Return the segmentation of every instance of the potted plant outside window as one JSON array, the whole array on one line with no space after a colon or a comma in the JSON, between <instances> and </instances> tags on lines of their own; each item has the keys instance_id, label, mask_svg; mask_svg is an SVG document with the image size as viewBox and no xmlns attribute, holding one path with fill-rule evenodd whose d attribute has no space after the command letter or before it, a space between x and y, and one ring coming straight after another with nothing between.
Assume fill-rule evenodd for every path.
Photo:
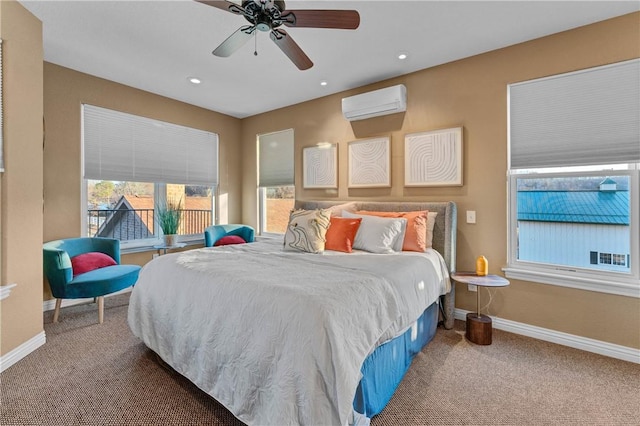
<instances>
[{"instance_id":1,"label":"potted plant outside window","mask_svg":"<svg viewBox=\"0 0 640 426\"><path fill-rule=\"evenodd\" d=\"M182 200L181 198L177 203L175 200L167 200L165 206L159 206L157 209L157 215L160 227L163 233L165 246L171 247L177 244L177 236L181 220Z\"/></svg>"}]
</instances>

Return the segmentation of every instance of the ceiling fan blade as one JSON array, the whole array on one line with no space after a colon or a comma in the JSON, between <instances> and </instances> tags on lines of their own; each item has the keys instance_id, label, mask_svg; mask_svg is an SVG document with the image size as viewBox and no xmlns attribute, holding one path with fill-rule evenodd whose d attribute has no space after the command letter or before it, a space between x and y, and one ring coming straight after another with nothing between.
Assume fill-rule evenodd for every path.
<instances>
[{"instance_id":1,"label":"ceiling fan blade","mask_svg":"<svg viewBox=\"0 0 640 426\"><path fill-rule=\"evenodd\" d=\"M243 26L236 31L230 36L222 43L212 52L215 56L222 57L228 57L245 44L250 39L251 39L255 30L255 27L249 26Z\"/></svg>"},{"instance_id":2,"label":"ceiling fan blade","mask_svg":"<svg viewBox=\"0 0 640 426\"><path fill-rule=\"evenodd\" d=\"M282 29L275 29L270 33L270 37L293 63L301 70L305 70L312 67L313 63L310 59L292 38Z\"/></svg>"},{"instance_id":3,"label":"ceiling fan blade","mask_svg":"<svg viewBox=\"0 0 640 426\"><path fill-rule=\"evenodd\" d=\"M235 14L242 14L242 0L232 1L234 0L228 1L200 0L194 0L200 3L204 4L224 10L231 12Z\"/></svg>"},{"instance_id":4,"label":"ceiling fan blade","mask_svg":"<svg viewBox=\"0 0 640 426\"><path fill-rule=\"evenodd\" d=\"M358 29L360 21L360 16L358 12L354 10L288 10L283 13L282 17L286 26L291 27L333 28L334 29Z\"/></svg>"}]
</instances>

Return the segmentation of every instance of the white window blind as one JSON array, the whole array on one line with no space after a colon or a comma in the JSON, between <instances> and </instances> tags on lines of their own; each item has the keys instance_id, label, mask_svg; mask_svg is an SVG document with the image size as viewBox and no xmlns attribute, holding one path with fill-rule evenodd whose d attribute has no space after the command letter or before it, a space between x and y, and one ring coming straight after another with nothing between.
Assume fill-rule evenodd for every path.
<instances>
[{"instance_id":1,"label":"white window blind","mask_svg":"<svg viewBox=\"0 0 640 426\"><path fill-rule=\"evenodd\" d=\"M83 105L82 128L84 156L84 179L168 183L213 186L218 184L218 138L217 134L90 105Z\"/></svg>"},{"instance_id":2,"label":"white window blind","mask_svg":"<svg viewBox=\"0 0 640 426\"><path fill-rule=\"evenodd\" d=\"M630 163L640 161L640 59L509 85L509 118L510 168L517 169L544 167Z\"/></svg>"},{"instance_id":3,"label":"white window blind","mask_svg":"<svg viewBox=\"0 0 640 426\"><path fill-rule=\"evenodd\" d=\"M262 135L258 135L259 157L259 186L264 187L285 186L294 185L294 140L293 129Z\"/></svg>"}]
</instances>

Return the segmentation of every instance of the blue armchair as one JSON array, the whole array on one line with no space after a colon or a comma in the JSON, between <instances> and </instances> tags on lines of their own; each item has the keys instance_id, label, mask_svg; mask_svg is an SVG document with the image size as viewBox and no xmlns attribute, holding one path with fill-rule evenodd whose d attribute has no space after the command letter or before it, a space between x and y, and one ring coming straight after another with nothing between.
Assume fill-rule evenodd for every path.
<instances>
[{"instance_id":1,"label":"blue armchair","mask_svg":"<svg viewBox=\"0 0 640 426\"><path fill-rule=\"evenodd\" d=\"M50 285L51 291L56 300L53 322L57 323L62 299L92 298L97 299L98 305L99 323L103 323L104 309L104 296L124 289L135 284L141 267L137 265L120 265L120 242L112 238L78 238L64 239L48 242L43 245L43 260L44 271ZM112 265L98 268L74 275L72 264L72 258L87 253L102 253L108 255L114 262L109 261ZM98 254L98 258L107 259L107 258Z\"/></svg>"},{"instance_id":2,"label":"blue armchair","mask_svg":"<svg viewBox=\"0 0 640 426\"><path fill-rule=\"evenodd\" d=\"M255 231L251 226L239 224L225 224L223 225L213 225L206 228L204 233L205 241L205 247L213 247L217 241L224 237L233 235L241 237L246 243L255 242Z\"/></svg>"}]
</instances>

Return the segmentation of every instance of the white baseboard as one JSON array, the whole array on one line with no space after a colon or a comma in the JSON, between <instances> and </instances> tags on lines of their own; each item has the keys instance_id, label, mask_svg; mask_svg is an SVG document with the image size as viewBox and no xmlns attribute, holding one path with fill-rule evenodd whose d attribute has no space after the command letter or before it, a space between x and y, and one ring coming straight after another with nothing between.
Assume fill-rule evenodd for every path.
<instances>
[{"instance_id":1,"label":"white baseboard","mask_svg":"<svg viewBox=\"0 0 640 426\"><path fill-rule=\"evenodd\" d=\"M0 357L0 372L3 371L22 359L41 346L46 343L46 338L44 330L42 332L27 341L5 355ZM72 306L80 304L93 302L93 298L85 298L81 299L64 299L61 305L63 307ZM43 302L43 311L47 311L55 309L55 299ZM108 297L132 291L132 286L118 292L105 296Z\"/></svg>"},{"instance_id":2,"label":"white baseboard","mask_svg":"<svg viewBox=\"0 0 640 426\"><path fill-rule=\"evenodd\" d=\"M61 308L83 304L91 303L95 300L92 298L83 298L79 299L63 299L61 304ZM55 309L55 299L51 299L43 302L43 312L49 311ZM129 287L122 290L105 296L105 298L129 292L131 292L133 287Z\"/></svg>"},{"instance_id":3,"label":"white baseboard","mask_svg":"<svg viewBox=\"0 0 640 426\"><path fill-rule=\"evenodd\" d=\"M25 357L38 348L46 343L46 339L45 332L43 331L22 344L5 355L0 357L0 373ZM64 299L61 306L64 307L93 302L93 298L86 298L82 299ZM47 311L55 309L55 299L43 302L43 311ZM118 292L105 296L108 297L132 291L132 286Z\"/></svg>"},{"instance_id":4,"label":"white baseboard","mask_svg":"<svg viewBox=\"0 0 640 426\"><path fill-rule=\"evenodd\" d=\"M548 329L492 316L492 320L493 326L497 329L538 339L610 357L640 364L640 350L597 340ZM461 309L455 309L455 318L464 321L466 320L466 313L472 312Z\"/></svg>"},{"instance_id":5,"label":"white baseboard","mask_svg":"<svg viewBox=\"0 0 640 426\"><path fill-rule=\"evenodd\" d=\"M46 343L46 339L45 332L43 331L6 354L0 357L0 373L13 365Z\"/></svg>"}]
</instances>

